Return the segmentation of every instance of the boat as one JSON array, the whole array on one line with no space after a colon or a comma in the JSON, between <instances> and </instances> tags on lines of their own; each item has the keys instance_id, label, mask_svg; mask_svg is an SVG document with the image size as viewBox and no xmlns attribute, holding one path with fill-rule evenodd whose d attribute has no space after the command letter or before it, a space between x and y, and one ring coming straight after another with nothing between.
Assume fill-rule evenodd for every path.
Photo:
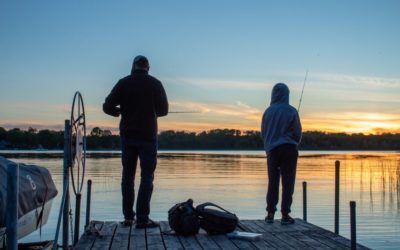
<instances>
[{"instance_id":1,"label":"boat","mask_svg":"<svg viewBox=\"0 0 400 250\"><path fill-rule=\"evenodd\" d=\"M7 201L7 173L8 168L19 166L19 182L18 205L18 233L17 238L20 239L46 224L50 213L52 203L58 192L50 174L49 170L43 167L34 165L20 163L16 163L0 156L0 232L4 232L0 237L1 242L4 237L4 233L6 225ZM0 241L0 249L2 245Z\"/></svg>"}]
</instances>

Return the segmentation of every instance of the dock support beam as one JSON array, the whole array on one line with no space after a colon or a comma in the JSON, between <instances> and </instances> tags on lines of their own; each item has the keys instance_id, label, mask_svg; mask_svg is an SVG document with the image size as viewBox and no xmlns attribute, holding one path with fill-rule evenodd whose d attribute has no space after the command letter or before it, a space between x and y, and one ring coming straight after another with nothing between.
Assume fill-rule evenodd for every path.
<instances>
[{"instance_id":1,"label":"dock support beam","mask_svg":"<svg viewBox=\"0 0 400 250\"><path fill-rule=\"evenodd\" d=\"M68 250L68 243L69 217L69 181L69 168L71 165L71 152L70 143L71 137L70 130L71 132L70 122L69 120L65 120L64 137L64 152L63 175L63 193L65 196L63 211L63 238L62 245L64 250Z\"/></svg>"},{"instance_id":2,"label":"dock support beam","mask_svg":"<svg viewBox=\"0 0 400 250\"><path fill-rule=\"evenodd\" d=\"M7 219L6 225L7 229L6 230L7 249L12 250L18 250L18 209L19 175L19 164L9 164L7 167L7 212L6 221Z\"/></svg>"},{"instance_id":3,"label":"dock support beam","mask_svg":"<svg viewBox=\"0 0 400 250\"><path fill-rule=\"evenodd\" d=\"M307 182L304 181L302 184L303 186L303 219L306 223L307 221Z\"/></svg>"},{"instance_id":4,"label":"dock support beam","mask_svg":"<svg viewBox=\"0 0 400 250\"><path fill-rule=\"evenodd\" d=\"M335 234L339 234L339 204L340 180L340 161L337 160L335 163L335 206L334 231Z\"/></svg>"},{"instance_id":5,"label":"dock support beam","mask_svg":"<svg viewBox=\"0 0 400 250\"><path fill-rule=\"evenodd\" d=\"M350 217L351 235L351 249L354 250L356 249L356 202L354 201L350 201Z\"/></svg>"},{"instance_id":6,"label":"dock support beam","mask_svg":"<svg viewBox=\"0 0 400 250\"><path fill-rule=\"evenodd\" d=\"M86 220L85 227L86 229L89 225L90 221L90 217L91 201L91 195L92 181L90 178L87 182L87 197L86 214Z\"/></svg>"}]
</instances>

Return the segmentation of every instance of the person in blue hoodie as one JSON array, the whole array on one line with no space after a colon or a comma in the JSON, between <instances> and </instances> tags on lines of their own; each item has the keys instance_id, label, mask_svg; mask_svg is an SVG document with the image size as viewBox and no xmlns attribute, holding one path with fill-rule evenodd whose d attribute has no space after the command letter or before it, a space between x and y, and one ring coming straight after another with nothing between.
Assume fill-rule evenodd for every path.
<instances>
[{"instance_id":1,"label":"person in blue hoodie","mask_svg":"<svg viewBox=\"0 0 400 250\"><path fill-rule=\"evenodd\" d=\"M268 175L269 179L267 197L267 207L266 209L268 213L265 219L266 223L273 223L277 205L279 198L279 186L280 178L282 178L282 194L281 211L282 215L281 224L285 225L294 223L294 219L289 216L295 184L296 169L298 154L298 146L301 139L302 129L299 115L296 109L289 104L289 88L283 83L278 83L273 87L270 106L265 111L262 118L261 133L267 157Z\"/></svg>"}]
</instances>

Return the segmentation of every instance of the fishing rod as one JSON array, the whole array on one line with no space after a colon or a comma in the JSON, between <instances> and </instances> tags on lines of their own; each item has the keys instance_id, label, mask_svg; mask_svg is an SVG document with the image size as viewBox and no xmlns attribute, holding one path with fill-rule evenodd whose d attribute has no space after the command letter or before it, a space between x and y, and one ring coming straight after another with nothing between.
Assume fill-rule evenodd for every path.
<instances>
[{"instance_id":1,"label":"fishing rod","mask_svg":"<svg viewBox=\"0 0 400 250\"><path fill-rule=\"evenodd\" d=\"M298 107L297 111L298 110L299 113L300 111L300 109L302 100L305 87L308 75L308 69L307 69L304 80L303 84L300 98Z\"/></svg>"},{"instance_id":2,"label":"fishing rod","mask_svg":"<svg viewBox=\"0 0 400 250\"><path fill-rule=\"evenodd\" d=\"M171 111L167 113L172 114L178 114L193 113L202 113L199 111Z\"/></svg>"}]
</instances>

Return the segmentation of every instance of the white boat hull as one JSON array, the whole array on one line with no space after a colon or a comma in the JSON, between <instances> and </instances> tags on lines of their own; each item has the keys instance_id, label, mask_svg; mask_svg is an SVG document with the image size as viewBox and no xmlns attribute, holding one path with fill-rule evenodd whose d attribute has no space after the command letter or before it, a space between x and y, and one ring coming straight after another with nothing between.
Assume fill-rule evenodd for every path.
<instances>
[{"instance_id":1,"label":"white boat hull","mask_svg":"<svg viewBox=\"0 0 400 250\"><path fill-rule=\"evenodd\" d=\"M38 207L38 208L32 210L24 215L18 219L18 239L20 239L34 231L40 228L40 223L37 227L37 222L39 218L40 213L42 209L42 207ZM46 225L49 216L52 204L53 199L50 199L45 203L44 208L42 220L42 225Z\"/></svg>"}]
</instances>

